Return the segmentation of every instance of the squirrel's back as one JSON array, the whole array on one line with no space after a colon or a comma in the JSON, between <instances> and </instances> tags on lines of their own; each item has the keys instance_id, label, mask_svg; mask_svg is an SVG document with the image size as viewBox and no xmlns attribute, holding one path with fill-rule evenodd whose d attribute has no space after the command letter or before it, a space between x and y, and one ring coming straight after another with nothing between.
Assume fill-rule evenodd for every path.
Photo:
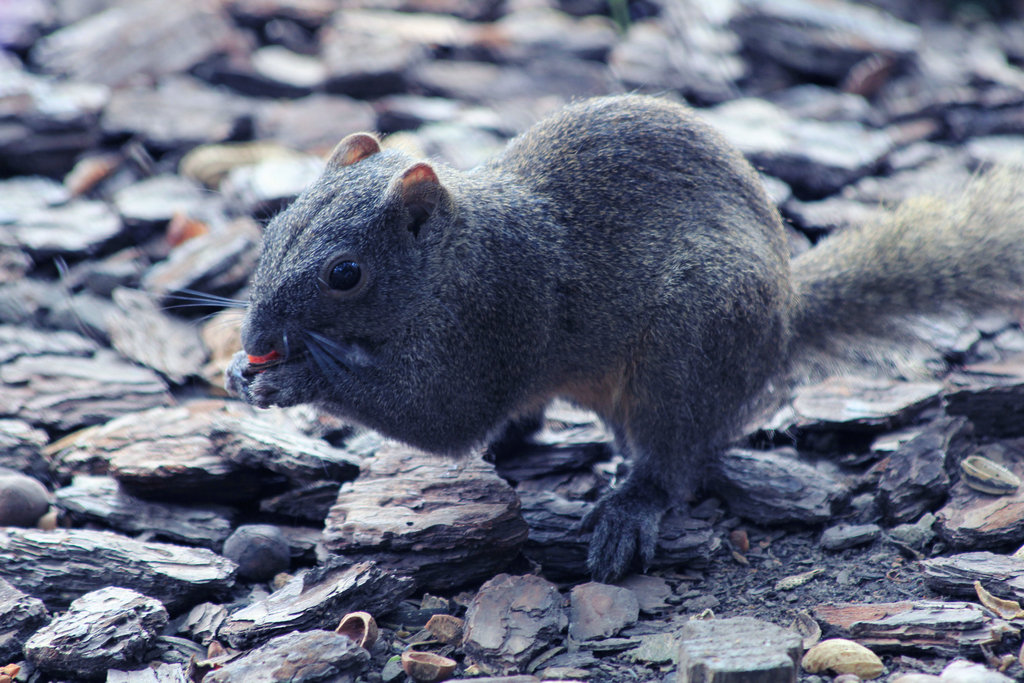
<instances>
[{"instance_id":1,"label":"squirrel's back","mask_svg":"<svg viewBox=\"0 0 1024 683\"><path fill-rule=\"evenodd\" d=\"M559 242L567 266L560 283L567 296L560 326L575 332L555 354L567 358L579 355L579 343L593 348L593 354L616 345L635 353L644 335L657 334L701 350L718 344L724 334L752 335L747 350L752 362L773 365L761 353L779 355L785 339L786 317L790 299L788 253L779 214L766 196L760 178L741 154L687 107L661 98L628 95L586 100L563 109L522 134L480 173L515 178L528 195L545 198L551 216L538 238ZM673 320L683 333L659 329ZM730 363L740 359L722 356L717 362ZM750 382L740 382L744 391L751 390ZM737 329L722 328L736 322Z\"/></svg>"}]
</instances>

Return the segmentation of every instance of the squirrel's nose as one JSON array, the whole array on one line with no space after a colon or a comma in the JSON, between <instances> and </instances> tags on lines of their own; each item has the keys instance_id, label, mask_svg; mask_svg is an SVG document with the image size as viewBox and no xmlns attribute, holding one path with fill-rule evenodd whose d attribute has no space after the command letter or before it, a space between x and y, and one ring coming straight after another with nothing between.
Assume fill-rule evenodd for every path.
<instances>
[{"instance_id":1,"label":"squirrel's nose","mask_svg":"<svg viewBox=\"0 0 1024 683\"><path fill-rule=\"evenodd\" d=\"M289 348L287 332L278 333L267 330L267 326L261 324L254 320L252 315L247 315L241 331L242 348L248 357L250 363L258 365L286 360L289 354Z\"/></svg>"}]
</instances>

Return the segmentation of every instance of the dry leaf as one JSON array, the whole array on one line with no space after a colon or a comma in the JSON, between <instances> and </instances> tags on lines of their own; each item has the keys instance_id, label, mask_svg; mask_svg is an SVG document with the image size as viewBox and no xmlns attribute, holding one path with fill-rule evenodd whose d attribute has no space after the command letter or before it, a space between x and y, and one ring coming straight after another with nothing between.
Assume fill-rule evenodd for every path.
<instances>
[{"instance_id":1,"label":"dry leaf","mask_svg":"<svg viewBox=\"0 0 1024 683\"><path fill-rule=\"evenodd\" d=\"M788 576L778 580L774 586L775 590L792 590L801 586L812 580L825 570L821 568L817 568L809 571L798 574Z\"/></svg>"},{"instance_id":2,"label":"dry leaf","mask_svg":"<svg viewBox=\"0 0 1024 683\"><path fill-rule=\"evenodd\" d=\"M994 596L982 587L980 581L974 581L974 587L979 599L980 603L994 612L1004 619L1010 620L1020 618L1024 618L1024 610L1017 601L1005 600Z\"/></svg>"},{"instance_id":3,"label":"dry leaf","mask_svg":"<svg viewBox=\"0 0 1024 683\"><path fill-rule=\"evenodd\" d=\"M822 635L822 631L817 621L806 611L800 611L788 629L800 635L802 639L802 645L805 650L809 649L815 645L820 641Z\"/></svg>"}]
</instances>

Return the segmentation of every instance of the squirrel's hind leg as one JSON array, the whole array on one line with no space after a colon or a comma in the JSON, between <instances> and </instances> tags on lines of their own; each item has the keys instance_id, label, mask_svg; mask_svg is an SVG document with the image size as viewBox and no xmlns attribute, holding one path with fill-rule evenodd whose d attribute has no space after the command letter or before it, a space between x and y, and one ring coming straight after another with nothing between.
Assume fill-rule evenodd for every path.
<instances>
[{"instance_id":1,"label":"squirrel's hind leg","mask_svg":"<svg viewBox=\"0 0 1024 683\"><path fill-rule=\"evenodd\" d=\"M647 570L654 559L661 519L670 506L688 504L702 483L709 462L719 450L718 439L728 434L735 411L730 411L722 404L730 399L729 392L709 392L707 388L712 385L713 364L696 365L673 359L657 368L649 366L631 378L628 394L630 403L620 412L620 419L609 416L619 449L631 461L630 472L622 484L602 497L584 520L583 529L592 531L587 565L596 580L613 580L633 569Z\"/></svg>"}]
</instances>

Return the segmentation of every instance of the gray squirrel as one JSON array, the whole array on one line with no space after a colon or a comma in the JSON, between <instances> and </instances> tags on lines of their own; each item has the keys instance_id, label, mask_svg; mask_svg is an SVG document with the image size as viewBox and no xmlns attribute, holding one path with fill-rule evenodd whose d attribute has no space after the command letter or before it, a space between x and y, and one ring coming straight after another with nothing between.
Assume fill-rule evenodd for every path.
<instances>
[{"instance_id":1,"label":"gray squirrel","mask_svg":"<svg viewBox=\"0 0 1024 683\"><path fill-rule=\"evenodd\" d=\"M320 178L267 226L242 333L243 350L232 359L227 388L256 407L309 403L427 451L460 456L494 440L511 421L536 415L551 398L563 397L597 412L615 433L617 448L633 462L628 478L598 501L583 524L592 534L588 565L595 579L608 581L652 559L662 514L694 493L709 465L771 393L805 367L817 367L873 347L872 339L903 339L908 316L1020 301L1024 274L1024 172L998 171L982 177L956 202L928 199L908 202L881 224L843 231L791 261L780 218L748 161L688 108L661 98L627 95L586 100L566 107L513 139L497 158L466 173L383 148L372 134L348 135L333 151Z\"/></svg>"}]
</instances>

